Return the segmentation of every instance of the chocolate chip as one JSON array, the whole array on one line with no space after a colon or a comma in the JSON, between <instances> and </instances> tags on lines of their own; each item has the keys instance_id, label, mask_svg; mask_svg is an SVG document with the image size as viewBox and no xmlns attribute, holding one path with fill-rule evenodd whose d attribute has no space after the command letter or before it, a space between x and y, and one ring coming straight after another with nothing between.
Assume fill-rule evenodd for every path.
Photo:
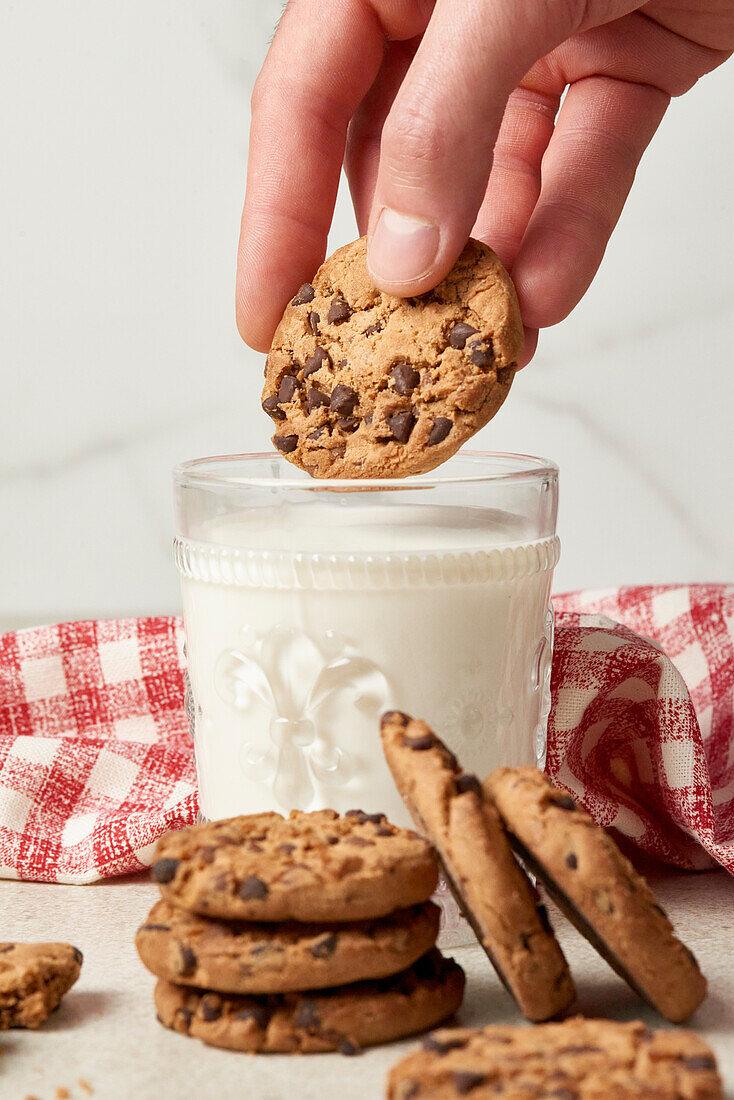
<instances>
[{"instance_id":1,"label":"chocolate chip","mask_svg":"<svg viewBox=\"0 0 734 1100\"><path fill-rule=\"evenodd\" d=\"M337 934L332 932L326 935L309 948L309 951L312 956L319 959L325 959L329 958L334 954L337 944Z\"/></svg>"},{"instance_id":2,"label":"chocolate chip","mask_svg":"<svg viewBox=\"0 0 734 1100\"><path fill-rule=\"evenodd\" d=\"M279 436L277 435L273 436L273 443L279 451L286 454L295 451L298 444L298 435L292 434L294 435Z\"/></svg>"},{"instance_id":3,"label":"chocolate chip","mask_svg":"<svg viewBox=\"0 0 734 1100\"><path fill-rule=\"evenodd\" d=\"M378 321L374 323L369 325L364 331L364 335L368 336L380 332L384 326L382 322Z\"/></svg>"},{"instance_id":4,"label":"chocolate chip","mask_svg":"<svg viewBox=\"0 0 734 1100\"><path fill-rule=\"evenodd\" d=\"M253 1020L257 1027L261 1030L266 1029L271 1017L271 1012L264 1006L254 1005L235 1014L235 1019L243 1021Z\"/></svg>"},{"instance_id":5,"label":"chocolate chip","mask_svg":"<svg viewBox=\"0 0 734 1100\"><path fill-rule=\"evenodd\" d=\"M476 342L470 345L469 353L469 357L472 363L482 369L486 369L492 366L494 359L493 352L491 346L487 347L478 342Z\"/></svg>"},{"instance_id":6,"label":"chocolate chip","mask_svg":"<svg viewBox=\"0 0 734 1100\"><path fill-rule=\"evenodd\" d=\"M421 1041L421 1045L424 1050L434 1052L440 1055L444 1055L452 1050L464 1048L467 1044L468 1038L464 1036L453 1038L440 1039L435 1035L427 1035Z\"/></svg>"},{"instance_id":7,"label":"chocolate chip","mask_svg":"<svg viewBox=\"0 0 734 1100\"><path fill-rule=\"evenodd\" d=\"M444 964L448 962L451 966L455 966L452 960L445 960L436 950L432 950L420 958L413 964L412 971L417 978L422 981L433 981L441 977L449 967Z\"/></svg>"},{"instance_id":8,"label":"chocolate chip","mask_svg":"<svg viewBox=\"0 0 734 1100\"><path fill-rule=\"evenodd\" d=\"M304 379L317 371L326 364L331 365L331 359L327 351L322 346L317 346L314 351L313 355L306 360L303 370L303 375Z\"/></svg>"},{"instance_id":9,"label":"chocolate chip","mask_svg":"<svg viewBox=\"0 0 734 1100\"><path fill-rule=\"evenodd\" d=\"M392 836L396 834L394 828L388 825L380 825L376 831L376 835L381 837Z\"/></svg>"},{"instance_id":10,"label":"chocolate chip","mask_svg":"<svg viewBox=\"0 0 734 1100\"><path fill-rule=\"evenodd\" d=\"M367 425L371 425L373 421L373 414L371 413L367 413L364 418L364 423Z\"/></svg>"},{"instance_id":11,"label":"chocolate chip","mask_svg":"<svg viewBox=\"0 0 734 1100\"><path fill-rule=\"evenodd\" d=\"M11 951L15 949L16 944L6 944L0 947L0 954L6 953Z\"/></svg>"},{"instance_id":12,"label":"chocolate chip","mask_svg":"<svg viewBox=\"0 0 734 1100\"><path fill-rule=\"evenodd\" d=\"M169 925L154 923L149 923L151 924L146 924L141 927L140 931L158 931L158 930L166 932L170 931L171 929ZM1 954L3 949L0 949Z\"/></svg>"},{"instance_id":13,"label":"chocolate chip","mask_svg":"<svg viewBox=\"0 0 734 1100\"><path fill-rule=\"evenodd\" d=\"M293 1020L294 1026L298 1028L318 1028L321 1022L315 1002L311 1000L303 1000L299 1006Z\"/></svg>"},{"instance_id":14,"label":"chocolate chip","mask_svg":"<svg viewBox=\"0 0 734 1100\"><path fill-rule=\"evenodd\" d=\"M420 375L418 371L411 367L409 363L402 361L395 364L390 372L390 377L393 382L394 388L399 394L404 395L410 394L420 382Z\"/></svg>"},{"instance_id":15,"label":"chocolate chip","mask_svg":"<svg viewBox=\"0 0 734 1100\"><path fill-rule=\"evenodd\" d=\"M345 322L351 315L351 310L348 304L340 294L333 298L328 311L327 319L330 324L339 324Z\"/></svg>"},{"instance_id":16,"label":"chocolate chip","mask_svg":"<svg viewBox=\"0 0 734 1100\"><path fill-rule=\"evenodd\" d=\"M255 875L251 875L244 880L239 890L239 896L243 901L263 899L269 895L269 889L265 882Z\"/></svg>"},{"instance_id":17,"label":"chocolate chip","mask_svg":"<svg viewBox=\"0 0 734 1100\"><path fill-rule=\"evenodd\" d=\"M199 850L199 856L204 864L209 865L214 861L217 849L212 845L204 845Z\"/></svg>"},{"instance_id":18,"label":"chocolate chip","mask_svg":"<svg viewBox=\"0 0 734 1100\"><path fill-rule=\"evenodd\" d=\"M414 751L425 751L435 746L436 740L435 736L431 733L427 733L419 736L412 737L406 734L402 738L402 744L406 747Z\"/></svg>"},{"instance_id":19,"label":"chocolate chip","mask_svg":"<svg viewBox=\"0 0 734 1100\"><path fill-rule=\"evenodd\" d=\"M572 852L567 854L565 861L567 867L572 870L576 870L578 866L578 860L576 854Z\"/></svg>"},{"instance_id":20,"label":"chocolate chip","mask_svg":"<svg viewBox=\"0 0 734 1100\"><path fill-rule=\"evenodd\" d=\"M180 860L171 858L163 858L154 863L151 869L151 876L154 881L161 884L166 884L171 882L175 877Z\"/></svg>"},{"instance_id":21,"label":"chocolate chip","mask_svg":"<svg viewBox=\"0 0 734 1100\"><path fill-rule=\"evenodd\" d=\"M546 933L552 936L552 928L546 906L540 902L536 907L536 910L541 924Z\"/></svg>"},{"instance_id":22,"label":"chocolate chip","mask_svg":"<svg viewBox=\"0 0 734 1100\"><path fill-rule=\"evenodd\" d=\"M456 1092L460 1095L467 1095L486 1081L486 1075L468 1071L453 1071L452 1078Z\"/></svg>"},{"instance_id":23,"label":"chocolate chip","mask_svg":"<svg viewBox=\"0 0 734 1100\"><path fill-rule=\"evenodd\" d=\"M319 439L323 433L325 429L325 425L322 425L309 434L307 438L312 441L315 441Z\"/></svg>"},{"instance_id":24,"label":"chocolate chip","mask_svg":"<svg viewBox=\"0 0 734 1100\"><path fill-rule=\"evenodd\" d=\"M379 825L386 821L386 816L382 813L368 814L360 809L353 809L346 812L345 817L354 818L360 825L368 823Z\"/></svg>"},{"instance_id":25,"label":"chocolate chip","mask_svg":"<svg viewBox=\"0 0 734 1100\"><path fill-rule=\"evenodd\" d=\"M452 328L448 334L448 342L453 348L460 349L464 349L467 340L470 336L478 334L477 330L467 323L463 322L459 322Z\"/></svg>"},{"instance_id":26,"label":"chocolate chip","mask_svg":"<svg viewBox=\"0 0 734 1100\"><path fill-rule=\"evenodd\" d=\"M436 417L434 419L427 443L427 446L434 446L441 442L447 437L451 430L453 423L449 418L441 417Z\"/></svg>"},{"instance_id":27,"label":"chocolate chip","mask_svg":"<svg viewBox=\"0 0 734 1100\"><path fill-rule=\"evenodd\" d=\"M192 949L185 944L179 943L178 946L179 955L174 964L177 973L181 976L189 976L194 972L197 966L197 959Z\"/></svg>"},{"instance_id":28,"label":"chocolate chip","mask_svg":"<svg viewBox=\"0 0 734 1100\"><path fill-rule=\"evenodd\" d=\"M188 1031L194 1013L189 1009L185 1007L180 1007L176 1012L175 1022L181 1022L183 1025L185 1030Z\"/></svg>"},{"instance_id":29,"label":"chocolate chip","mask_svg":"<svg viewBox=\"0 0 734 1100\"><path fill-rule=\"evenodd\" d=\"M574 799L568 795L562 795L552 800L552 804L565 811L571 811L576 809L576 805Z\"/></svg>"},{"instance_id":30,"label":"chocolate chip","mask_svg":"<svg viewBox=\"0 0 734 1100\"><path fill-rule=\"evenodd\" d=\"M320 407L329 405L329 397L322 391L316 388L311 388L307 394L307 404L309 412L311 412Z\"/></svg>"},{"instance_id":31,"label":"chocolate chip","mask_svg":"<svg viewBox=\"0 0 734 1100\"><path fill-rule=\"evenodd\" d=\"M319 330L318 326L320 321L320 315L314 311L310 311L308 314L307 321L310 331L315 335L319 335Z\"/></svg>"},{"instance_id":32,"label":"chocolate chip","mask_svg":"<svg viewBox=\"0 0 734 1100\"><path fill-rule=\"evenodd\" d=\"M413 1080L403 1082L403 1087L402 1094L403 1100L414 1100L418 1095L421 1090L420 1082Z\"/></svg>"},{"instance_id":33,"label":"chocolate chip","mask_svg":"<svg viewBox=\"0 0 734 1100\"><path fill-rule=\"evenodd\" d=\"M455 780L457 794L462 794L469 791L473 792L480 798L482 794L482 787L477 777L474 774L464 773Z\"/></svg>"},{"instance_id":34,"label":"chocolate chip","mask_svg":"<svg viewBox=\"0 0 734 1100\"><path fill-rule=\"evenodd\" d=\"M351 387L341 384L335 386L331 394L330 403L331 410L340 416L349 417L353 413L354 409L358 402L358 395Z\"/></svg>"},{"instance_id":35,"label":"chocolate chip","mask_svg":"<svg viewBox=\"0 0 734 1100\"><path fill-rule=\"evenodd\" d=\"M298 381L293 375L287 374L282 378L278 392L278 404L286 404L291 401L298 387Z\"/></svg>"},{"instance_id":36,"label":"chocolate chip","mask_svg":"<svg viewBox=\"0 0 734 1100\"><path fill-rule=\"evenodd\" d=\"M263 400L262 405L263 410L274 420L281 420L285 419L286 414L278 405L279 398L277 394L275 394Z\"/></svg>"},{"instance_id":37,"label":"chocolate chip","mask_svg":"<svg viewBox=\"0 0 734 1100\"><path fill-rule=\"evenodd\" d=\"M263 852L263 848L260 844L253 840L249 840L246 845L247 850L252 852L261 853Z\"/></svg>"},{"instance_id":38,"label":"chocolate chip","mask_svg":"<svg viewBox=\"0 0 734 1100\"><path fill-rule=\"evenodd\" d=\"M287 843L279 845L277 850L287 855L290 855L294 851L296 846L293 844Z\"/></svg>"},{"instance_id":39,"label":"chocolate chip","mask_svg":"<svg viewBox=\"0 0 734 1100\"><path fill-rule=\"evenodd\" d=\"M326 836L326 841L329 846L335 845L339 843L339 837L332 835Z\"/></svg>"},{"instance_id":40,"label":"chocolate chip","mask_svg":"<svg viewBox=\"0 0 734 1100\"><path fill-rule=\"evenodd\" d=\"M505 385L509 385L514 377L515 371L514 365L508 366L497 368L497 379L500 384Z\"/></svg>"},{"instance_id":41,"label":"chocolate chip","mask_svg":"<svg viewBox=\"0 0 734 1100\"><path fill-rule=\"evenodd\" d=\"M716 1070L716 1061L711 1055L698 1055L694 1056L684 1057L680 1059L686 1068L694 1071L711 1070Z\"/></svg>"},{"instance_id":42,"label":"chocolate chip","mask_svg":"<svg viewBox=\"0 0 734 1100\"><path fill-rule=\"evenodd\" d=\"M200 1000L200 1012L202 1017L205 1022L212 1022L220 1018L222 1014L222 1008L220 998L213 994L207 994Z\"/></svg>"},{"instance_id":43,"label":"chocolate chip","mask_svg":"<svg viewBox=\"0 0 734 1100\"><path fill-rule=\"evenodd\" d=\"M78 965L81 965L83 962L83 955L81 951L77 948L73 946L73 954L74 958Z\"/></svg>"},{"instance_id":44,"label":"chocolate chip","mask_svg":"<svg viewBox=\"0 0 734 1100\"><path fill-rule=\"evenodd\" d=\"M355 417L350 417L346 418L341 418L336 421L339 428L348 433L351 433L355 431L359 425L359 419Z\"/></svg>"},{"instance_id":45,"label":"chocolate chip","mask_svg":"<svg viewBox=\"0 0 734 1100\"><path fill-rule=\"evenodd\" d=\"M393 436L399 443L403 444L407 443L415 423L415 419L414 414L410 411L405 411L387 417L386 422Z\"/></svg>"},{"instance_id":46,"label":"chocolate chip","mask_svg":"<svg viewBox=\"0 0 734 1100\"><path fill-rule=\"evenodd\" d=\"M296 295L291 302L292 306L297 306L311 302L315 296L315 291L313 286L309 283L303 283L299 289Z\"/></svg>"},{"instance_id":47,"label":"chocolate chip","mask_svg":"<svg viewBox=\"0 0 734 1100\"><path fill-rule=\"evenodd\" d=\"M346 1036L340 1040L338 1047L338 1052L346 1056L353 1056L360 1053L360 1048L348 1038Z\"/></svg>"}]
</instances>

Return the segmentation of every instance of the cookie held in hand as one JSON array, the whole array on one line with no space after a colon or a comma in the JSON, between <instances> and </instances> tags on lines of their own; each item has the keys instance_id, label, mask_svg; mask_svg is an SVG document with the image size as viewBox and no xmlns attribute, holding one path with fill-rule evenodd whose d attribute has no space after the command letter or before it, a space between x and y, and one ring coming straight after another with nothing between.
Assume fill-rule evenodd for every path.
<instances>
[{"instance_id":1,"label":"cookie held in hand","mask_svg":"<svg viewBox=\"0 0 734 1100\"><path fill-rule=\"evenodd\" d=\"M262 405L275 424L274 445L288 460L318 478L394 478L429 471L445 461L494 416L508 394L523 346L523 328L514 286L495 253L479 241L470 240L450 273L435 289L419 298L403 299L381 293L372 284L366 265L366 238L362 238L337 250L321 267L311 283L302 286L284 312L267 359Z\"/></svg>"}]
</instances>

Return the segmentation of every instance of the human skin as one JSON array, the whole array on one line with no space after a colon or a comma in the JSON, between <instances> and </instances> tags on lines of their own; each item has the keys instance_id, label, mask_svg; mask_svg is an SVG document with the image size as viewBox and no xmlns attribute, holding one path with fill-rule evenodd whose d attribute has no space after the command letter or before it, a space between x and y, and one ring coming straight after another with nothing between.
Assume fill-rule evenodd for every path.
<instances>
[{"instance_id":1,"label":"human skin","mask_svg":"<svg viewBox=\"0 0 734 1100\"><path fill-rule=\"evenodd\" d=\"M550 0L289 0L253 92L247 183L238 255L237 320L242 338L255 349L266 351L286 303L323 261L342 163L346 169L360 233L368 233L368 264L375 284L386 292L408 297L428 291L448 273L470 234L494 247L514 277L526 330L525 365L533 356L539 330L566 318L590 285L633 182L636 169L669 104L734 52L734 0Z\"/></svg>"}]
</instances>

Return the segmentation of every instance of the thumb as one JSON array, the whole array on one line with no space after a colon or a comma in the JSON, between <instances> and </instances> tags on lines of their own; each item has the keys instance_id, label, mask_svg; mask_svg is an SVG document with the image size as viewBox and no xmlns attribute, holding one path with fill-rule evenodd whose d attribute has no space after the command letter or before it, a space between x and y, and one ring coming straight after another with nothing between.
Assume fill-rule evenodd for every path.
<instances>
[{"instance_id":1,"label":"thumb","mask_svg":"<svg viewBox=\"0 0 734 1100\"><path fill-rule=\"evenodd\" d=\"M509 94L535 62L575 32L588 16L589 5L580 0L438 0L423 39L385 122L381 138L380 159L368 231L368 265L374 282L385 292L407 297L430 290L447 274L466 243L485 194L491 168L493 150Z\"/></svg>"}]
</instances>

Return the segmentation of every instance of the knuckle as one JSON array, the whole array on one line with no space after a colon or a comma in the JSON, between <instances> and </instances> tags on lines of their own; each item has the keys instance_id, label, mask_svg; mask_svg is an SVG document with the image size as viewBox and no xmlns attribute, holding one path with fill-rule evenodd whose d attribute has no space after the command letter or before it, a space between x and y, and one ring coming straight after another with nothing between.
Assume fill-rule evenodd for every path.
<instances>
[{"instance_id":1,"label":"knuckle","mask_svg":"<svg viewBox=\"0 0 734 1100\"><path fill-rule=\"evenodd\" d=\"M411 174L415 172L422 174L435 168L445 160L447 150L445 137L424 103L416 101L402 106L394 118L389 118L383 131L381 154L389 168L401 170Z\"/></svg>"}]
</instances>

